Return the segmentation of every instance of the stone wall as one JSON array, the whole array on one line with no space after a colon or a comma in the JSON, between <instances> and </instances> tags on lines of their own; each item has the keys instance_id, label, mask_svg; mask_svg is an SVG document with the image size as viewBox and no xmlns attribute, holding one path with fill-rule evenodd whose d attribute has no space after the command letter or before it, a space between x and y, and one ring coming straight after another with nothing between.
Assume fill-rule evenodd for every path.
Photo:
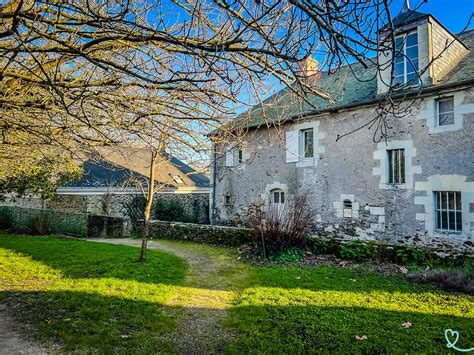
<instances>
[{"instance_id":1,"label":"stone wall","mask_svg":"<svg viewBox=\"0 0 474 355\"><path fill-rule=\"evenodd\" d=\"M429 128L435 120L433 105L436 96L422 98L404 118L388 117L388 123L392 128L386 143L373 143L373 130L360 130L336 142L338 134L350 132L367 123L375 114L375 107L367 107L316 116L309 120L318 120L318 161L308 166L299 166L295 163L286 163L284 133L271 129L259 129L248 134L248 159L232 167L225 167L223 155L218 159L216 195L216 217L220 223L239 225L246 208L258 199L267 200L270 187L278 186L290 195L298 190L310 193L313 208L317 211L315 233L330 236L347 236L355 239L376 240L423 245L443 245L462 250L472 248L474 237L474 162L472 158L474 123L474 94L472 90L445 93L460 98L456 101L455 116L459 116L461 124L451 130L433 131ZM448 234L427 228L425 217L432 207L420 200L430 194L426 186L436 176L440 176L440 180L453 180L455 175L467 183L463 187L463 215L464 225L462 233ZM384 177L386 173L386 150L401 144L406 149L407 183L400 185L389 185ZM351 196L352 214L350 218L344 217L341 208L345 196ZM284 131L299 129L299 123L285 125ZM447 190L457 189L457 186L444 185ZM223 147L216 147L218 153Z\"/></svg>"},{"instance_id":2,"label":"stone wall","mask_svg":"<svg viewBox=\"0 0 474 355\"><path fill-rule=\"evenodd\" d=\"M254 238L254 231L250 229L220 226L173 222L155 221L150 221L150 237L166 238L175 240L190 241L217 245L232 246L236 247L246 243L251 242Z\"/></svg>"},{"instance_id":3,"label":"stone wall","mask_svg":"<svg viewBox=\"0 0 474 355\"><path fill-rule=\"evenodd\" d=\"M130 203L136 196L143 196L140 194L134 194L106 193L104 194L92 194L88 195L70 194L72 195L60 194L56 195L54 199L50 201L43 201L39 198L31 195L20 198L7 197L0 205L39 209L43 208L48 210L81 213L118 217L128 217L125 204ZM209 219L209 193L183 193L179 194L165 193L157 193L154 199L162 198L166 200L171 200L179 202L184 208L187 214L193 216L198 223L208 223Z\"/></svg>"}]
</instances>

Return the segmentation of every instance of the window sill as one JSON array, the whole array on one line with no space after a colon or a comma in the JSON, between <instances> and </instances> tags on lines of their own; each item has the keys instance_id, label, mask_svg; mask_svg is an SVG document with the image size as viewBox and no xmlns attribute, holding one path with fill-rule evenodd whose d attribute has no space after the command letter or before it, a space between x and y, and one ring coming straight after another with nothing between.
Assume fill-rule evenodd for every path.
<instances>
[{"instance_id":1,"label":"window sill","mask_svg":"<svg viewBox=\"0 0 474 355\"><path fill-rule=\"evenodd\" d=\"M312 167L316 165L316 161L314 157L312 158L306 158L302 159L297 162L296 163L296 167Z\"/></svg>"},{"instance_id":2,"label":"window sill","mask_svg":"<svg viewBox=\"0 0 474 355\"><path fill-rule=\"evenodd\" d=\"M463 231L453 231L445 230L435 229L434 232L439 234L446 235L462 235L463 233Z\"/></svg>"},{"instance_id":3,"label":"window sill","mask_svg":"<svg viewBox=\"0 0 474 355\"><path fill-rule=\"evenodd\" d=\"M391 183L386 183L381 185L381 188L389 190L406 190L407 188L407 187L406 183L401 183L397 184Z\"/></svg>"}]
</instances>

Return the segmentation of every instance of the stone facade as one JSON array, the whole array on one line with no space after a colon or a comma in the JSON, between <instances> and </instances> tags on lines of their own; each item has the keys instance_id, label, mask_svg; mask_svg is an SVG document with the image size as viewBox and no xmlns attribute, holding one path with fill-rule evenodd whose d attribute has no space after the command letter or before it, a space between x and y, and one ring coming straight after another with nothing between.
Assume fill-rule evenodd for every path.
<instances>
[{"instance_id":1,"label":"stone facade","mask_svg":"<svg viewBox=\"0 0 474 355\"><path fill-rule=\"evenodd\" d=\"M288 193L288 197L299 189L309 193L317 213L317 225L314 232L320 235L389 241L396 243L410 243L416 245L428 245L471 251L474 238L474 147L473 143L474 123L474 92L471 87L455 91L446 91L422 97L411 109L411 113L402 118L389 118L388 124L393 128L387 142L373 143L373 131L365 129L359 130L345 138L336 142L338 134L350 132L367 123L375 114L376 106L369 106L315 116L297 124L289 123L283 126L284 132L278 132L276 128L255 130L249 135L246 144L249 149L247 158L240 164L225 166L222 147L216 146L216 151L222 153L217 163L216 196L216 218L221 223L238 222L247 207L263 195L268 201L269 191L276 187ZM433 195L433 191L462 191L462 232L450 234L436 231L434 227ZM317 128L318 137L314 139L316 161L311 164L299 164L301 160L288 162L284 138L286 132L297 130L309 124ZM458 117L460 124L452 129L437 132L433 131L435 116L433 102L442 95L452 95L456 98L455 113ZM405 148L405 166L406 180L405 184L393 185L387 183L387 150L393 148ZM344 203L347 199L350 210L344 211Z\"/></svg>"}]
</instances>

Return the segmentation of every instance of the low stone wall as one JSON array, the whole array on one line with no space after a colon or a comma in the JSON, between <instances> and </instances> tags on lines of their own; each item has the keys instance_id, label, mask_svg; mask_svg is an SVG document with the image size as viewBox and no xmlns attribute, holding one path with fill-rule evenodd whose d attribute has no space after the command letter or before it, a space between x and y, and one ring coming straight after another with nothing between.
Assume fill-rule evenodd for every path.
<instances>
[{"instance_id":1,"label":"low stone wall","mask_svg":"<svg viewBox=\"0 0 474 355\"><path fill-rule=\"evenodd\" d=\"M469 240L452 235L444 235L431 236L426 232L420 232L413 235L409 235L401 237L385 232L383 226L380 228L372 226L365 229L361 227L361 222L352 224L351 223L329 224L317 224L313 230L313 234L333 240L348 241L371 241L393 245L406 246L431 250L441 255L452 256L469 254L467 255L473 255L473 242Z\"/></svg>"},{"instance_id":2,"label":"low stone wall","mask_svg":"<svg viewBox=\"0 0 474 355\"><path fill-rule=\"evenodd\" d=\"M23 208L42 209L54 211L78 213L128 218L126 205L141 194L104 193L106 194L75 195L59 194L49 201L42 201L38 196L28 195L21 198L6 196L4 200L0 202L0 206L6 206ZM187 214L193 217L196 222L205 224L209 223L209 193L183 193L177 194L159 192L155 194L155 202L159 199L163 199L180 203Z\"/></svg>"},{"instance_id":3,"label":"low stone wall","mask_svg":"<svg viewBox=\"0 0 474 355\"><path fill-rule=\"evenodd\" d=\"M238 246L250 242L254 239L254 230L243 228L198 224L174 222L157 221L155 220L150 222L150 236L178 240L227 246Z\"/></svg>"}]
</instances>

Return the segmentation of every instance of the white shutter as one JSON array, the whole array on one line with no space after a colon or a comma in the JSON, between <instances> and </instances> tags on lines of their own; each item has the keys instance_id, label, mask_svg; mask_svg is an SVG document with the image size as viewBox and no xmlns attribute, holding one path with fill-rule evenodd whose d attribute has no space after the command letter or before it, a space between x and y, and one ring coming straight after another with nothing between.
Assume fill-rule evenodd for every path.
<instances>
[{"instance_id":1,"label":"white shutter","mask_svg":"<svg viewBox=\"0 0 474 355\"><path fill-rule=\"evenodd\" d=\"M233 157L233 149L226 151L225 156L225 165L226 167L230 167L234 166Z\"/></svg>"},{"instance_id":2,"label":"white shutter","mask_svg":"<svg viewBox=\"0 0 474 355\"><path fill-rule=\"evenodd\" d=\"M286 143L286 161L287 163L298 162L298 150L299 144L298 146L299 131L287 131L286 134L285 145Z\"/></svg>"}]
</instances>

